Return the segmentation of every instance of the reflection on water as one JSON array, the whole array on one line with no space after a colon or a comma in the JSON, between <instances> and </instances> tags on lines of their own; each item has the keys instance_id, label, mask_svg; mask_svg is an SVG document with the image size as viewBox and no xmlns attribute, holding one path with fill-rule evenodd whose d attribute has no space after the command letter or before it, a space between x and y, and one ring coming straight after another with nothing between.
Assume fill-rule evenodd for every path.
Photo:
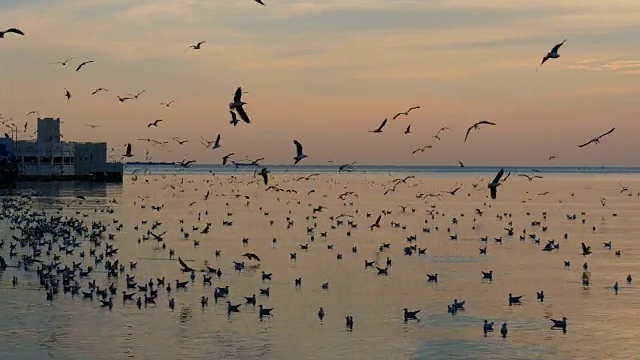
<instances>
[{"instance_id":1,"label":"reflection on water","mask_svg":"<svg viewBox=\"0 0 640 360\"><path fill-rule=\"evenodd\" d=\"M184 290L160 286L157 304L138 307L132 302L123 303L124 275L108 280L102 265L95 265L88 255L91 244L85 239L73 254L60 256L63 264L83 262L97 267L91 275L102 290L114 282L119 286L111 312L96 301L62 294L47 303L36 274L11 267L0 273L1 326L0 358L21 359L59 358L68 359L156 358L161 359L480 359L633 358L638 353L636 312L640 302L634 283L626 284L625 277L635 272L640 255L640 245L635 239L640 233L638 196L640 175L547 175L537 183L513 176L501 189L497 200L489 202L484 185L474 189L478 174L421 175L386 196L382 194L394 177L383 174L324 174L307 181L288 174L273 175L272 183L299 193L269 192L249 174L221 175L138 175L137 182L127 177L124 184L76 183L23 183L11 196L29 195L32 206L81 218L86 224L100 220L115 238L101 240L119 249L118 258L139 285L165 276L167 284L190 280L175 260L168 261L170 248L198 270L208 266L221 269L223 275L205 287L200 271ZM18 257L8 259L10 238L21 234L3 219L0 236L6 242L0 253L14 266ZM391 258L389 276L378 276L376 269L364 269L364 260ZM251 251L261 256L260 268L235 271L233 261L255 264L240 255ZM244 297L254 294L265 307L274 308L272 317L259 318L257 306L245 304ZM419 199L415 195L450 190L457 182L466 186L455 196ZM427 248L426 255L403 255L410 236L416 235L418 248ZM552 330L549 318L569 317L568 333ZM582 263L587 260L593 284L587 291L581 285ZM421 322L402 322L403 307L420 311ZM231 286L229 299L214 300L213 286ZM349 213L358 226L339 225L329 217ZM448 315L447 306L454 298L466 302L464 311ZM392 212L383 218L380 229L367 229L382 209ZM522 306L508 306L508 294L524 295ZM494 321L495 332L483 337L482 320ZM581 241L591 245L594 253L586 258L579 255ZM560 250L547 252L541 250L552 238L561 244ZM227 301L243 304L239 313L227 314ZM345 331L345 315L354 316L354 331ZM501 323L508 322L509 334L505 340L498 335ZM481 271L494 270L493 282L483 281ZM338 201L338 194L350 190L359 195ZM321 324L315 314L322 305L327 315ZM427 283L426 274L439 273L438 283ZM147 239L149 230L162 235L163 240ZM545 302L536 301L536 291L545 290ZM273 274L273 281L261 280L261 271ZM200 296L209 297L209 307L201 308ZM392 243L389 250L377 252L383 242ZM514 227L514 237L506 236L504 227ZM428 213L432 205L441 213L432 218ZM259 289L270 287L270 297L260 295ZM173 313L167 305L170 298L177 300ZM611 286L618 280L620 292L615 296ZM302 287L294 287L294 278L303 278ZM530 224L538 219L548 230ZM487 246L487 256L479 255L479 248ZM86 292L88 279L78 279ZM138 262L137 268L130 271L128 262ZM206 223L212 223L209 233L202 232ZM611 252L601 245L612 240ZM576 221L567 220L567 214L577 214ZM535 233L540 245L527 238ZM233 226L223 226L223 220L233 220ZM19 278L15 289L11 283L14 275ZM620 193L622 184L633 191ZM487 243L479 241L481 235L490 237ZM313 240L306 230L315 227ZM300 244L309 244L309 250L301 250ZM321 204L328 209L313 212ZM502 245L492 239L503 236ZM459 236L451 241L448 231ZM96 252L104 253L104 243ZM525 241L518 240L525 230ZM21 255L29 250L17 248ZM327 291L320 285L329 282Z\"/></svg>"}]
</instances>

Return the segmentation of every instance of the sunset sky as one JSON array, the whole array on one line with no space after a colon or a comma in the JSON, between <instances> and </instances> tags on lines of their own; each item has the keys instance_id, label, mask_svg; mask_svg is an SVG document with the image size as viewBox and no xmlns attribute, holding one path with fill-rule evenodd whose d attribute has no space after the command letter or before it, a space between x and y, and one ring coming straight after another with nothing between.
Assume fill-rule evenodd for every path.
<instances>
[{"instance_id":1,"label":"sunset sky","mask_svg":"<svg viewBox=\"0 0 640 360\"><path fill-rule=\"evenodd\" d=\"M147 148L155 161L194 159L201 163L219 163L222 155L234 151L236 159L264 157L264 164L293 164L294 138L301 142L308 157L301 164L346 163L412 165L456 165L459 159L468 165L640 166L640 2L636 0L415 0L265 0L266 8L250 0L1 0L0 5L0 30L18 26L27 36L8 34L0 42L0 113L15 120L21 128L28 119L31 133L35 128L35 117L25 114L35 109L44 117L60 117L65 141L106 141L121 154L125 144L131 141L136 160L143 160ZM243 96L252 124L229 125L228 103L238 85L248 92ZM546 51L567 37L567 42L560 50L561 58L548 61L539 72L535 71ZM494 121L497 125L472 132L464 145L465 129L478 120ZM576 146L612 128L617 129L600 144L581 148ZM223 147L214 151L200 144L200 136L212 140L221 132ZM115 97L147 89L139 99L121 103ZM171 142L165 148L153 147L137 138L150 138ZM416 104L422 108L392 122L391 116ZM369 134L384 118L390 119L382 134ZM451 128L439 141L431 137L444 126ZM202 40L208 41L199 51L187 50L188 46ZM77 73L74 68L84 60L95 60ZM434 147L412 156L411 151L428 144ZM154 119L164 119L158 128L146 128ZM175 136L191 141L182 146L170 139ZM110 91L90 96L97 87L107 87ZM50 65L74 56L67 66ZM169 109L159 103L176 100ZM65 87L73 94L67 105ZM409 123L413 133L403 135ZM101 125L95 130L84 124Z\"/></svg>"}]
</instances>

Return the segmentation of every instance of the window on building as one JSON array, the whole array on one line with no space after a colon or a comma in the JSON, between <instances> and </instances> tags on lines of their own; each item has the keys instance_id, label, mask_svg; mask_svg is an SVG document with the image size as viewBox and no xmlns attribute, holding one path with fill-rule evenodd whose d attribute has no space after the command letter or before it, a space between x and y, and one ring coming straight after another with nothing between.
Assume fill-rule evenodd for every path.
<instances>
[{"instance_id":1,"label":"window on building","mask_svg":"<svg viewBox=\"0 0 640 360\"><path fill-rule=\"evenodd\" d=\"M25 156L24 159L24 163L27 164L37 164L37 162L38 158L35 156Z\"/></svg>"},{"instance_id":2,"label":"window on building","mask_svg":"<svg viewBox=\"0 0 640 360\"><path fill-rule=\"evenodd\" d=\"M40 164L51 164L52 158L50 157L40 157Z\"/></svg>"},{"instance_id":3,"label":"window on building","mask_svg":"<svg viewBox=\"0 0 640 360\"><path fill-rule=\"evenodd\" d=\"M53 163L58 165L63 163L63 157L54 157L53 159Z\"/></svg>"},{"instance_id":4,"label":"window on building","mask_svg":"<svg viewBox=\"0 0 640 360\"><path fill-rule=\"evenodd\" d=\"M64 164L69 164L73 163L73 158L71 157L64 157Z\"/></svg>"}]
</instances>

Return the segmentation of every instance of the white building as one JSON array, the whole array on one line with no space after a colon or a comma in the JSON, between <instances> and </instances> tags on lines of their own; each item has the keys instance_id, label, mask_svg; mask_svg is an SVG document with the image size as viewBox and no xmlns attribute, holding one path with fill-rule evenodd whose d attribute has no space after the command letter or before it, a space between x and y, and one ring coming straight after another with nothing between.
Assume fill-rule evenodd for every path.
<instances>
[{"instance_id":1,"label":"white building","mask_svg":"<svg viewBox=\"0 0 640 360\"><path fill-rule=\"evenodd\" d=\"M86 143L62 142L60 132L60 118L37 118L37 136L36 141L16 141L13 148L22 176L26 178L39 178L43 177L65 179L108 179L118 181L122 181L123 163L107 163L107 143Z\"/></svg>"}]
</instances>

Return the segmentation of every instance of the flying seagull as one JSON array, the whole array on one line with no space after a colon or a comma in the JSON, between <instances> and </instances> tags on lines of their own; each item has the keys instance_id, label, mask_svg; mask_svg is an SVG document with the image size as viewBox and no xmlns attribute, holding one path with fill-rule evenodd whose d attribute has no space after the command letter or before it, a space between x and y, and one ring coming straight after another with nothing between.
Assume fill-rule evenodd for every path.
<instances>
[{"instance_id":1,"label":"flying seagull","mask_svg":"<svg viewBox=\"0 0 640 360\"><path fill-rule=\"evenodd\" d=\"M411 111L416 109L420 109L420 106L415 106L408 109L408 110L404 112L400 112L395 115L394 114L393 120L397 119L399 116L403 115L408 116L408 115Z\"/></svg>"},{"instance_id":2,"label":"flying seagull","mask_svg":"<svg viewBox=\"0 0 640 360\"><path fill-rule=\"evenodd\" d=\"M123 97L117 96L117 99L122 103L126 101L127 100L135 99L132 97Z\"/></svg>"},{"instance_id":3,"label":"flying seagull","mask_svg":"<svg viewBox=\"0 0 640 360\"><path fill-rule=\"evenodd\" d=\"M268 183L268 175L269 171L265 168L261 168L263 169L257 174L261 175L264 181L264 184L267 185Z\"/></svg>"},{"instance_id":4,"label":"flying seagull","mask_svg":"<svg viewBox=\"0 0 640 360\"><path fill-rule=\"evenodd\" d=\"M466 143L466 141L471 130L476 129L476 130L480 128L478 127L483 124L491 125L495 125L497 124L487 121L486 121L482 120L484 121L480 121L474 124L470 127L468 129L465 136L464 142Z\"/></svg>"},{"instance_id":5,"label":"flying seagull","mask_svg":"<svg viewBox=\"0 0 640 360\"><path fill-rule=\"evenodd\" d=\"M188 49L192 49L197 50L201 49L201 45L207 42L205 41L201 41L196 44L197 45L192 45L188 47Z\"/></svg>"},{"instance_id":6,"label":"flying seagull","mask_svg":"<svg viewBox=\"0 0 640 360\"><path fill-rule=\"evenodd\" d=\"M530 176L526 174L519 174L518 176L526 177L529 181L532 181L537 178L541 179L544 177L536 175L532 176Z\"/></svg>"},{"instance_id":7,"label":"flying seagull","mask_svg":"<svg viewBox=\"0 0 640 360\"><path fill-rule=\"evenodd\" d=\"M157 119L159 120L155 120L155 121L148 124L148 127L155 126L153 127L157 127L159 123L163 121L162 119Z\"/></svg>"},{"instance_id":8,"label":"flying seagull","mask_svg":"<svg viewBox=\"0 0 640 360\"><path fill-rule=\"evenodd\" d=\"M80 70L82 67L86 65L94 62L94 60L89 60L91 61L86 61L79 64L76 69L76 72Z\"/></svg>"},{"instance_id":9,"label":"flying seagull","mask_svg":"<svg viewBox=\"0 0 640 360\"><path fill-rule=\"evenodd\" d=\"M547 60L559 58L560 56L558 53L559 48L565 43L567 39L565 38L562 42L554 46L543 58L541 63L536 71L538 71Z\"/></svg>"},{"instance_id":10,"label":"flying seagull","mask_svg":"<svg viewBox=\"0 0 640 360\"><path fill-rule=\"evenodd\" d=\"M220 143L221 137L221 136L218 132L218 134L212 149L214 149L214 150L221 147Z\"/></svg>"},{"instance_id":11,"label":"flying seagull","mask_svg":"<svg viewBox=\"0 0 640 360\"><path fill-rule=\"evenodd\" d=\"M298 162L307 157L309 156L305 154L304 155L302 145L296 140L294 140L294 144L296 148L296 156L293 158L295 161L294 165L298 163Z\"/></svg>"},{"instance_id":12,"label":"flying seagull","mask_svg":"<svg viewBox=\"0 0 640 360\"><path fill-rule=\"evenodd\" d=\"M24 32L16 28L10 28L4 31L0 31L0 39L4 37L6 33L12 33L20 35L25 35Z\"/></svg>"},{"instance_id":13,"label":"flying seagull","mask_svg":"<svg viewBox=\"0 0 640 360\"><path fill-rule=\"evenodd\" d=\"M247 103L241 100L242 95L242 91L241 87L238 87L234 95L234 97L233 102L229 103L229 108L230 110L235 109L236 113L237 112L241 119L247 123L250 123L250 120L248 116L243 108L243 105L247 104Z\"/></svg>"},{"instance_id":14,"label":"flying seagull","mask_svg":"<svg viewBox=\"0 0 640 360\"><path fill-rule=\"evenodd\" d=\"M465 165L460 161L458 161L458 162L460 166L461 167L465 167Z\"/></svg>"},{"instance_id":15,"label":"flying seagull","mask_svg":"<svg viewBox=\"0 0 640 360\"><path fill-rule=\"evenodd\" d=\"M71 94L68 89L65 89L65 96L67 99L67 104L70 99L71 97Z\"/></svg>"},{"instance_id":16,"label":"flying seagull","mask_svg":"<svg viewBox=\"0 0 640 360\"><path fill-rule=\"evenodd\" d=\"M102 91L109 91L108 89L101 87L100 87L91 93L92 96Z\"/></svg>"},{"instance_id":17,"label":"flying seagull","mask_svg":"<svg viewBox=\"0 0 640 360\"><path fill-rule=\"evenodd\" d=\"M549 157L548 160L552 160L557 158L557 156L553 155Z\"/></svg>"},{"instance_id":18,"label":"flying seagull","mask_svg":"<svg viewBox=\"0 0 640 360\"><path fill-rule=\"evenodd\" d=\"M229 111L231 115L232 119L231 118L230 122L234 127L239 123L239 121L235 112L231 111Z\"/></svg>"},{"instance_id":19,"label":"flying seagull","mask_svg":"<svg viewBox=\"0 0 640 360\"><path fill-rule=\"evenodd\" d=\"M600 144L600 139L605 136L612 133L615 129L616 128L611 128L610 130L600 135L581 145L578 145L578 147L584 147L592 143L598 144L599 142Z\"/></svg>"},{"instance_id":20,"label":"flying seagull","mask_svg":"<svg viewBox=\"0 0 640 360\"><path fill-rule=\"evenodd\" d=\"M492 199L496 199L498 186L502 183L500 180L504 173L504 169L500 169L496 176L491 183L488 184L488 188L490 189L490 194Z\"/></svg>"},{"instance_id":21,"label":"flying seagull","mask_svg":"<svg viewBox=\"0 0 640 360\"><path fill-rule=\"evenodd\" d=\"M63 61L58 61L54 63L51 63L52 65L61 64L61 65L66 66L66 65L70 60L74 59L74 57L70 57L72 58L69 58Z\"/></svg>"},{"instance_id":22,"label":"flying seagull","mask_svg":"<svg viewBox=\"0 0 640 360\"><path fill-rule=\"evenodd\" d=\"M264 4L262 0L253 0L259 4L264 5L262 6L266 6L266 4Z\"/></svg>"},{"instance_id":23,"label":"flying seagull","mask_svg":"<svg viewBox=\"0 0 640 360\"><path fill-rule=\"evenodd\" d=\"M369 132L376 133L381 133L383 129L387 122L387 121L386 117L384 120L377 129L373 130L369 130Z\"/></svg>"},{"instance_id":24,"label":"flying seagull","mask_svg":"<svg viewBox=\"0 0 640 360\"><path fill-rule=\"evenodd\" d=\"M408 125L404 133L406 136L406 134L410 134L411 132L411 125Z\"/></svg>"},{"instance_id":25,"label":"flying seagull","mask_svg":"<svg viewBox=\"0 0 640 360\"><path fill-rule=\"evenodd\" d=\"M167 106L165 107L170 107L171 104L174 103L174 100L170 100L170 101L165 103L165 102L160 103L160 105Z\"/></svg>"},{"instance_id":26,"label":"flying seagull","mask_svg":"<svg viewBox=\"0 0 640 360\"><path fill-rule=\"evenodd\" d=\"M123 158L126 157L133 157L134 155L132 153L132 148L131 143L128 143L126 147L126 151L124 155L123 154Z\"/></svg>"},{"instance_id":27,"label":"flying seagull","mask_svg":"<svg viewBox=\"0 0 640 360\"><path fill-rule=\"evenodd\" d=\"M432 148L432 146L430 145L425 145L424 147L416 149L412 151L412 154L414 154L418 152L423 152L428 148Z\"/></svg>"},{"instance_id":28,"label":"flying seagull","mask_svg":"<svg viewBox=\"0 0 640 360\"><path fill-rule=\"evenodd\" d=\"M223 155L222 161L222 165L226 165L227 162L229 158L233 155L234 155L234 153L230 153L228 154L224 156Z\"/></svg>"}]
</instances>

